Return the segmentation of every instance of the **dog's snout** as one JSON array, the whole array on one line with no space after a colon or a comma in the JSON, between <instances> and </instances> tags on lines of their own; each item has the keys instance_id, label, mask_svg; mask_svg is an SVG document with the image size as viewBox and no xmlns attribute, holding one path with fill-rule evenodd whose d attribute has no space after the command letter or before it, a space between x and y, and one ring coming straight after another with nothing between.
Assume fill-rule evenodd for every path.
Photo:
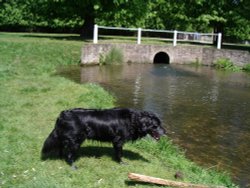
<instances>
[{"instance_id":1,"label":"dog's snout","mask_svg":"<svg viewBox=\"0 0 250 188\"><path fill-rule=\"evenodd\" d=\"M165 128L162 128L162 135L167 135L167 132Z\"/></svg>"}]
</instances>

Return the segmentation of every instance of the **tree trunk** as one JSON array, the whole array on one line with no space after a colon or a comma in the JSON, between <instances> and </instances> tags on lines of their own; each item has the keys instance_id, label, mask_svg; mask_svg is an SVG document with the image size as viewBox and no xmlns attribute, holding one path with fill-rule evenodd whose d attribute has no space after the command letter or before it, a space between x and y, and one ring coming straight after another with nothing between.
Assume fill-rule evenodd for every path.
<instances>
[{"instance_id":1,"label":"tree trunk","mask_svg":"<svg viewBox=\"0 0 250 188\"><path fill-rule=\"evenodd\" d=\"M222 34L222 38L223 36L224 29L222 28L224 28L222 23L215 23L214 26L214 34L222 33L220 34ZM213 44L216 46L218 42L218 36L214 36ZM222 44L222 39L221 41L221 46Z\"/></svg>"},{"instance_id":2,"label":"tree trunk","mask_svg":"<svg viewBox=\"0 0 250 188\"><path fill-rule=\"evenodd\" d=\"M93 38L93 33L94 29L95 19L94 15L87 14L84 19L84 23L81 31L81 36L85 38Z\"/></svg>"}]
</instances>

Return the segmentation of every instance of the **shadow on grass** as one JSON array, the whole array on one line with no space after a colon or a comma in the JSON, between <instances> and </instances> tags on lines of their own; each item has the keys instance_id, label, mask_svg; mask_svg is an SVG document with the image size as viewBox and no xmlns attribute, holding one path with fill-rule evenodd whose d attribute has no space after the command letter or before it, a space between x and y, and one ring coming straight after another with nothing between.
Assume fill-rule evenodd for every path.
<instances>
[{"instance_id":1,"label":"shadow on grass","mask_svg":"<svg viewBox=\"0 0 250 188\"><path fill-rule=\"evenodd\" d=\"M104 156L108 156L113 160L115 161L115 153L113 147L93 146L86 146L80 148L77 153L76 161L80 158L85 157L89 157L100 158ZM125 158L131 160L141 160L145 162L149 162L149 160L148 160L138 153L132 152L134 151L124 150L123 148L123 158ZM59 159L64 160L64 157L60 156L61 155L57 152L50 152L49 154L44 156L44 155L41 154L41 160L57 160Z\"/></svg>"},{"instance_id":2,"label":"shadow on grass","mask_svg":"<svg viewBox=\"0 0 250 188\"><path fill-rule=\"evenodd\" d=\"M125 180L125 184L128 186L134 186L132 187L139 185L150 187L155 187L156 185L157 184L143 182L136 181L138 182L130 180ZM165 187L167 186L161 185L157 185L157 187Z\"/></svg>"},{"instance_id":3,"label":"shadow on grass","mask_svg":"<svg viewBox=\"0 0 250 188\"><path fill-rule=\"evenodd\" d=\"M92 39L86 38L84 38L79 35L80 36L74 35L60 35L62 34L57 35L53 34L54 35L50 34L44 34L38 35L40 34L35 34L33 35L23 35L22 37L32 38L45 39L63 40L66 41L77 41L88 42L92 41Z\"/></svg>"},{"instance_id":4,"label":"shadow on grass","mask_svg":"<svg viewBox=\"0 0 250 188\"><path fill-rule=\"evenodd\" d=\"M115 160L114 155L115 157L115 153L113 147L93 146L87 146L85 147L81 147L79 151L78 152L78 158L81 157L91 157L100 158L103 156L108 156L114 160ZM123 148L123 158L125 158L131 160L143 160L141 161L149 162L148 160L143 157L143 156L138 153L132 152L134 151L124 150Z\"/></svg>"},{"instance_id":5,"label":"shadow on grass","mask_svg":"<svg viewBox=\"0 0 250 188\"><path fill-rule=\"evenodd\" d=\"M242 50L250 52L250 45L238 45L234 44L236 45L232 44L223 44L222 47L224 49L241 50Z\"/></svg>"}]
</instances>

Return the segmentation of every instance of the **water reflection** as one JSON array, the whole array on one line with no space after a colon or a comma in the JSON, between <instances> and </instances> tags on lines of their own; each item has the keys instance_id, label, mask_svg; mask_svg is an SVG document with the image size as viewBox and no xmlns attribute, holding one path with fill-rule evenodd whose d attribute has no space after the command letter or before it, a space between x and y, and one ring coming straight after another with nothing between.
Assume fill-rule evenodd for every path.
<instances>
[{"instance_id":1,"label":"water reflection","mask_svg":"<svg viewBox=\"0 0 250 188\"><path fill-rule=\"evenodd\" d=\"M216 71L208 67L197 67L170 65L130 64L128 65L82 67L76 67L59 70L60 74L81 83L90 82L99 83L116 96L118 100L118 106L138 108L156 112L163 120L167 128L171 138L186 151L187 156L198 163L204 166L230 170L236 182L246 187L250 180L250 154L249 150L250 146L250 75L243 73L229 73Z\"/></svg>"}]
</instances>

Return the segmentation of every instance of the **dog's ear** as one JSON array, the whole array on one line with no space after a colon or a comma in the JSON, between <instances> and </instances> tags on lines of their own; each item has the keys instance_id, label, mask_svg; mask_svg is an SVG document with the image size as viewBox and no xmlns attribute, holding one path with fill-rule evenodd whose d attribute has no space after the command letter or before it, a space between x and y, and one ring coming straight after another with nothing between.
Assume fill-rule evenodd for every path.
<instances>
[{"instance_id":1,"label":"dog's ear","mask_svg":"<svg viewBox=\"0 0 250 188\"><path fill-rule=\"evenodd\" d=\"M141 121L146 127L146 128L150 129L152 128L156 128L160 126L161 126L162 122L161 124L161 121L158 116L153 113L145 111L143 113L142 111Z\"/></svg>"},{"instance_id":2,"label":"dog's ear","mask_svg":"<svg viewBox=\"0 0 250 188\"><path fill-rule=\"evenodd\" d=\"M150 114L148 112L144 111L140 113L139 119L141 127L141 130L144 132L146 132L151 124L152 124L152 120Z\"/></svg>"},{"instance_id":3,"label":"dog's ear","mask_svg":"<svg viewBox=\"0 0 250 188\"><path fill-rule=\"evenodd\" d=\"M145 117L141 111L132 111L131 114L131 123L133 128L137 131L141 132L145 132L146 128L146 123L147 121Z\"/></svg>"},{"instance_id":4,"label":"dog's ear","mask_svg":"<svg viewBox=\"0 0 250 188\"><path fill-rule=\"evenodd\" d=\"M136 127L137 130L139 128L138 132L139 130L141 133L145 133L150 129L155 126L157 128L161 123L160 119L154 114L146 111L137 111L132 113L132 123L134 126L132 127Z\"/></svg>"},{"instance_id":5,"label":"dog's ear","mask_svg":"<svg viewBox=\"0 0 250 188\"><path fill-rule=\"evenodd\" d=\"M152 118L151 116L152 121L151 125L152 123L152 127L158 127L162 125L161 119L160 119L155 115L153 114Z\"/></svg>"}]
</instances>

